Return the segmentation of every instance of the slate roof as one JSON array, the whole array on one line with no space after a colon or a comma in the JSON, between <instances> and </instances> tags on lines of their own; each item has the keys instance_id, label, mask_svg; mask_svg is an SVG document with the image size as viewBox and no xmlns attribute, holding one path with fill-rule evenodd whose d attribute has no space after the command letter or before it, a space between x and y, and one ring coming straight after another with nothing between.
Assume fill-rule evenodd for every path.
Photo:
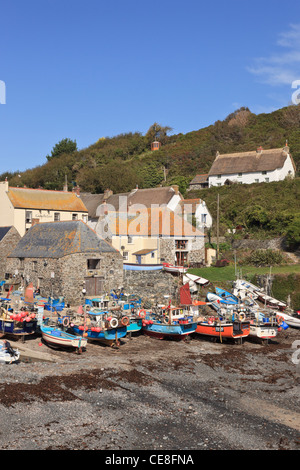
<instances>
[{"instance_id":1,"label":"slate roof","mask_svg":"<svg viewBox=\"0 0 300 470\"><path fill-rule=\"evenodd\" d=\"M77 212L88 212L82 200L75 193L71 192L57 191L37 189L8 187L8 196L12 204L16 208L30 209L47 210L55 210Z\"/></svg>"},{"instance_id":2,"label":"slate roof","mask_svg":"<svg viewBox=\"0 0 300 470\"><path fill-rule=\"evenodd\" d=\"M218 155L215 160L210 170L209 175L210 176L222 174L234 174L246 172L248 173L266 171L273 171L278 168L282 168L289 154L285 149L280 148L278 149L273 149L267 150L261 149L261 151L253 151L238 153Z\"/></svg>"},{"instance_id":3,"label":"slate roof","mask_svg":"<svg viewBox=\"0 0 300 470\"><path fill-rule=\"evenodd\" d=\"M167 205L176 193L175 189L172 187L159 187L157 188L137 189L130 191L132 192L114 194L110 195L106 200L109 209L118 212L120 209L120 202L123 204L124 199L120 201L120 197L127 197L127 205L141 204L148 208L150 208L152 204ZM96 213L98 207L105 202L104 194L81 193L81 198L88 210L89 216L91 218L96 218L100 215Z\"/></svg>"},{"instance_id":4,"label":"slate roof","mask_svg":"<svg viewBox=\"0 0 300 470\"><path fill-rule=\"evenodd\" d=\"M0 227L0 241L2 240L12 227L10 226L6 227Z\"/></svg>"},{"instance_id":5,"label":"slate roof","mask_svg":"<svg viewBox=\"0 0 300 470\"><path fill-rule=\"evenodd\" d=\"M118 252L110 244L100 237L87 225L81 221L64 221L60 222L54 222L35 224L24 236L19 242L15 249L9 254L9 258L60 258L70 254L83 253Z\"/></svg>"}]
</instances>

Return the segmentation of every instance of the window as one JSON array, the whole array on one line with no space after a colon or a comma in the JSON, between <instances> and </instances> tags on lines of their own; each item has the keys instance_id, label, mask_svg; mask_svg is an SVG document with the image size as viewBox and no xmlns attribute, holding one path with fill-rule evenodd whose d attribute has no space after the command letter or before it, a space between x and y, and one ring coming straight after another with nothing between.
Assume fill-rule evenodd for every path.
<instances>
[{"instance_id":1,"label":"window","mask_svg":"<svg viewBox=\"0 0 300 470\"><path fill-rule=\"evenodd\" d=\"M155 252L152 252L151 254L151 258L155 258Z\"/></svg>"},{"instance_id":2,"label":"window","mask_svg":"<svg viewBox=\"0 0 300 470\"><path fill-rule=\"evenodd\" d=\"M255 183L259 183L259 179L255 179Z\"/></svg>"},{"instance_id":3,"label":"window","mask_svg":"<svg viewBox=\"0 0 300 470\"><path fill-rule=\"evenodd\" d=\"M267 178L269 177L265 178L265 182L269 182L269 178Z\"/></svg>"},{"instance_id":4,"label":"window","mask_svg":"<svg viewBox=\"0 0 300 470\"><path fill-rule=\"evenodd\" d=\"M266 175L267 173L267 171L262 171L262 175Z\"/></svg>"},{"instance_id":5,"label":"window","mask_svg":"<svg viewBox=\"0 0 300 470\"><path fill-rule=\"evenodd\" d=\"M90 270L99 269L100 267L100 259L88 259L87 262L87 269Z\"/></svg>"},{"instance_id":6,"label":"window","mask_svg":"<svg viewBox=\"0 0 300 470\"><path fill-rule=\"evenodd\" d=\"M60 213L56 212L54 214L54 221L60 221Z\"/></svg>"},{"instance_id":7,"label":"window","mask_svg":"<svg viewBox=\"0 0 300 470\"><path fill-rule=\"evenodd\" d=\"M123 260L126 260L124 261L128 260L128 252L124 251L123 254Z\"/></svg>"},{"instance_id":8,"label":"window","mask_svg":"<svg viewBox=\"0 0 300 470\"><path fill-rule=\"evenodd\" d=\"M32 211L26 211L25 216L25 222L28 223L32 223Z\"/></svg>"},{"instance_id":9,"label":"window","mask_svg":"<svg viewBox=\"0 0 300 470\"><path fill-rule=\"evenodd\" d=\"M20 269L24 269L24 258L19 258L19 267Z\"/></svg>"},{"instance_id":10,"label":"window","mask_svg":"<svg viewBox=\"0 0 300 470\"><path fill-rule=\"evenodd\" d=\"M176 240L175 242L175 246L176 250L187 249L187 245L188 241L186 240Z\"/></svg>"},{"instance_id":11,"label":"window","mask_svg":"<svg viewBox=\"0 0 300 470\"><path fill-rule=\"evenodd\" d=\"M84 223L87 223L87 215L83 214L85 215L82 215L82 219Z\"/></svg>"},{"instance_id":12,"label":"window","mask_svg":"<svg viewBox=\"0 0 300 470\"><path fill-rule=\"evenodd\" d=\"M72 220L78 220L78 214L72 214Z\"/></svg>"},{"instance_id":13,"label":"window","mask_svg":"<svg viewBox=\"0 0 300 470\"><path fill-rule=\"evenodd\" d=\"M132 244L133 242L133 238L130 236L128 236L127 239L128 244Z\"/></svg>"},{"instance_id":14,"label":"window","mask_svg":"<svg viewBox=\"0 0 300 470\"><path fill-rule=\"evenodd\" d=\"M201 217L201 221L204 225L207 221L207 214L202 214Z\"/></svg>"},{"instance_id":15,"label":"window","mask_svg":"<svg viewBox=\"0 0 300 470\"><path fill-rule=\"evenodd\" d=\"M242 177L242 173L238 173L238 177Z\"/></svg>"},{"instance_id":16,"label":"window","mask_svg":"<svg viewBox=\"0 0 300 470\"><path fill-rule=\"evenodd\" d=\"M217 178L220 179L221 178L221 174L217 175Z\"/></svg>"}]
</instances>

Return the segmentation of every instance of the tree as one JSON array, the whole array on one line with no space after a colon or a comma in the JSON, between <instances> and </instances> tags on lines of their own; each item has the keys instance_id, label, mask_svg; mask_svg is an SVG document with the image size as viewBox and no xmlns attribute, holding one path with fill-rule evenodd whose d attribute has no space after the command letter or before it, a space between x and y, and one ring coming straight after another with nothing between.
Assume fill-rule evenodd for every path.
<instances>
[{"instance_id":1,"label":"tree","mask_svg":"<svg viewBox=\"0 0 300 470\"><path fill-rule=\"evenodd\" d=\"M46 157L48 161L49 161L62 155L63 154L70 154L76 151L77 151L77 145L76 141L72 141L71 139L67 138L65 138L58 142L53 148L50 157L48 154Z\"/></svg>"},{"instance_id":2,"label":"tree","mask_svg":"<svg viewBox=\"0 0 300 470\"><path fill-rule=\"evenodd\" d=\"M171 131L173 129L170 127L166 126L162 126L159 124L155 122L148 130L146 134L146 139L149 146L153 141L158 141L162 143L160 144L165 144L168 138L167 133Z\"/></svg>"}]
</instances>

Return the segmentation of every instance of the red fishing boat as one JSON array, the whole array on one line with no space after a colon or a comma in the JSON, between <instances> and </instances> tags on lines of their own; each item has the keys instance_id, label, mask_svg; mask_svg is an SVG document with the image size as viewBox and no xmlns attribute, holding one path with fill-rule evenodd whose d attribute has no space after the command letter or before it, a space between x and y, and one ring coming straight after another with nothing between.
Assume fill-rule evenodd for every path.
<instances>
[{"instance_id":1,"label":"red fishing boat","mask_svg":"<svg viewBox=\"0 0 300 470\"><path fill-rule=\"evenodd\" d=\"M232 339L236 342L240 344L242 343L242 339L246 337L250 334L250 321L246 320L244 316L240 315L237 319L231 320L224 320L218 317L211 317L206 320L199 321L197 325L196 331L199 335L203 335L208 336L217 341L219 339L222 343L223 339Z\"/></svg>"}]
</instances>

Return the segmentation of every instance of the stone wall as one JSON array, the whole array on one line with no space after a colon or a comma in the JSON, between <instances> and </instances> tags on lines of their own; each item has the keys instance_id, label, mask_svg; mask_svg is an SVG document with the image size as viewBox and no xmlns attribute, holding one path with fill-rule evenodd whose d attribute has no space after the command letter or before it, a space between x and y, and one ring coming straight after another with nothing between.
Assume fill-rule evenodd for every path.
<instances>
[{"instance_id":1,"label":"stone wall","mask_svg":"<svg viewBox=\"0 0 300 470\"><path fill-rule=\"evenodd\" d=\"M0 242L0 280L3 280L6 272L7 272L6 269L7 257L12 251L14 249L21 238L20 234L19 233L15 228L16 227L11 227L10 229Z\"/></svg>"},{"instance_id":2,"label":"stone wall","mask_svg":"<svg viewBox=\"0 0 300 470\"><path fill-rule=\"evenodd\" d=\"M165 262L167 263L174 264L175 262L175 242L173 238L162 238L161 237L159 246L160 248L160 258L161 262Z\"/></svg>"},{"instance_id":3,"label":"stone wall","mask_svg":"<svg viewBox=\"0 0 300 470\"><path fill-rule=\"evenodd\" d=\"M87 253L75 253L58 259L48 258L26 258L23 262L18 258L8 258L7 267L7 271L14 275L14 279L19 282L19 286L26 286L29 282L33 283L34 288L40 287L40 292L43 297L53 296L55 298L64 297L66 303L73 305L81 304L83 300L82 290L85 284L85 279L87 276L87 259L91 259L91 255ZM123 285L123 263L122 256L117 252L99 253L100 263L99 276L102 276L104 281L104 291L109 292L112 288L116 289Z\"/></svg>"},{"instance_id":4,"label":"stone wall","mask_svg":"<svg viewBox=\"0 0 300 470\"><path fill-rule=\"evenodd\" d=\"M248 250L246 249L253 250L268 249L275 250L279 250L284 248L284 238L278 238L272 239L260 240L250 239L234 240L232 244L232 248L235 249Z\"/></svg>"},{"instance_id":5,"label":"stone wall","mask_svg":"<svg viewBox=\"0 0 300 470\"><path fill-rule=\"evenodd\" d=\"M168 303L168 298L163 297L169 295L173 302L176 303L178 296L180 281L178 277L164 271L124 271L124 280L123 284L125 293L132 294L142 298L145 301L164 303Z\"/></svg>"}]
</instances>

